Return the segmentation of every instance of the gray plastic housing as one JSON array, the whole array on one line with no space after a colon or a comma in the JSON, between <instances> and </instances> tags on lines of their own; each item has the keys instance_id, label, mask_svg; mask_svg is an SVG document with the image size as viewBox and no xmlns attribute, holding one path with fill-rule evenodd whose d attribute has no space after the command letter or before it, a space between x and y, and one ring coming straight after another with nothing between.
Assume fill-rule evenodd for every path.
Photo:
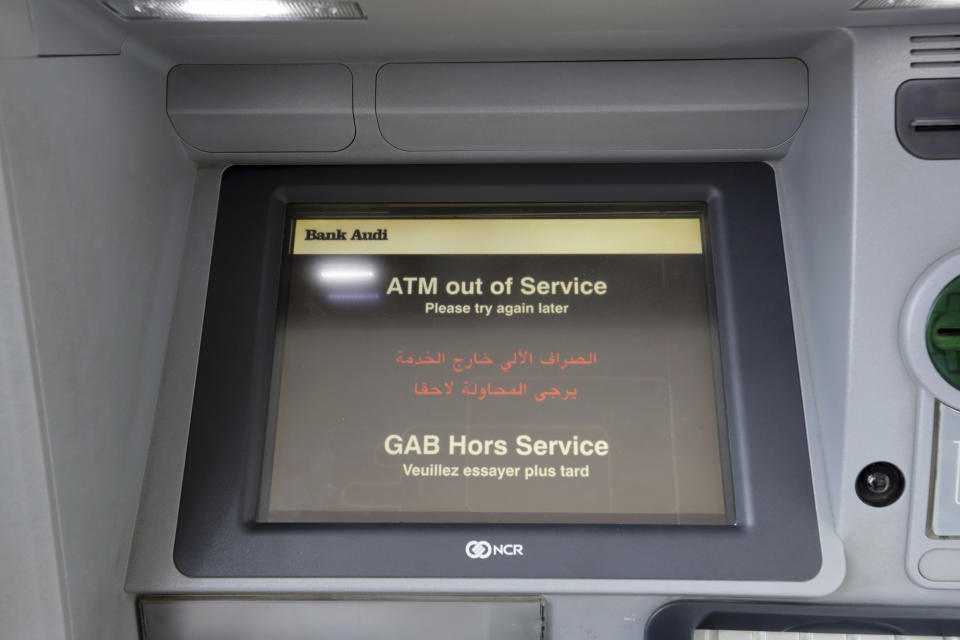
<instances>
[{"instance_id":1,"label":"gray plastic housing","mask_svg":"<svg viewBox=\"0 0 960 640\"><path fill-rule=\"evenodd\" d=\"M219 199L217 229L210 268L174 552L176 568L190 577L381 578L509 578L532 581L535 594L545 580L688 581L696 591L716 582L785 582L802 589L831 578L830 551L818 527L782 241L774 171L764 164L719 163L675 165L423 165L380 167L233 167L224 174ZM629 202L704 202L708 211L711 261L716 289L719 352L737 517L735 526L673 526L615 525L455 522L414 523L255 523L271 380L286 205L292 203L358 204L377 197L387 202L426 203L443 212L442 203ZM522 543L523 558L495 558L478 563L463 551L470 540ZM316 387L319 411L325 411L322 387ZM404 429L402 418L386 417L398 429Z\"/></svg>"},{"instance_id":2,"label":"gray plastic housing","mask_svg":"<svg viewBox=\"0 0 960 640\"><path fill-rule=\"evenodd\" d=\"M915 451L915 471L912 492L911 526L907 554L907 571L918 584L934 588L957 588L960 584L960 538L938 535L934 521L936 466L939 448L937 442L944 415L957 414L953 408L960 407L960 391L947 382L934 367L926 347L926 327L931 310L939 294L960 272L960 250L954 250L935 261L917 279L905 300L900 319L900 349L904 364L919 389Z\"/></svg>"},{"instance_id":3,"label":"gray plastic housing","mask_svg":"<svg viewBox=\"0 0 960 640\"><path fill-rule=\"evenodd\" d=\"M798 59L726 60L492 63L387 64L378 71L376 112L381 134L392 146L410 152L457 150L470 151L573 150L581 148L616 150L768 149L789 140L801 124L807 108L807 67Z\"/></svg>"},{"instance_id":4,"label":"gray plastic housing","mask_svg":"<svg viewBox=\"0 0 960 640\"><path fill-rule=\"evenodd\" d=\"M167 77L167 113L177 133L186 144L205 152L325 152L342 150L351 144L355 135L352 94L353 77L349 68L340 64L312 64L308 65L185 65L174 67Z\"/></svg>"}]
</instances>

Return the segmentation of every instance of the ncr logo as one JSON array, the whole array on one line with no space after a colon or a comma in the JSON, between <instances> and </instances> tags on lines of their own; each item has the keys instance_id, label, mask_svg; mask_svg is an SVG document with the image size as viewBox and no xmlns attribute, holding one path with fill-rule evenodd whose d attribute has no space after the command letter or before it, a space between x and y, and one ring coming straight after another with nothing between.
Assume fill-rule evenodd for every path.
<instances>
[{"instance_id":1,"label":"ncr logo","mask_svg":"<svg viewBox=\"0 0 960 640\"><path fill-rule=\"evenodd\" d=\"M485 540L470 540L465 547L465 552L468 558L481 560L489 558L493 556L523 556L523 546L519 544L499 544L495 545Z\"/></svg>"}]
</instances>

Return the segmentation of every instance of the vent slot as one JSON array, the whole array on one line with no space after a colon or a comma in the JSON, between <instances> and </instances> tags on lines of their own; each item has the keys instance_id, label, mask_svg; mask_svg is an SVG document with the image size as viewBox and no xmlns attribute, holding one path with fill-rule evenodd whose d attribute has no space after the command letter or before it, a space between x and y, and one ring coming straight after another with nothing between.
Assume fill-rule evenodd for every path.
<instances>
[{"instance_id":1,"label":"vent slot","mask_svg":"<svg viewBox=\"0 0 960 640\"><path fill-rule=\"evenodd\" d=\"M955 41L960 42L960 33L955 35L926 35L910 36L910 42L944 42Z\"/></svg>"},{"instance_id":2,"label":"vent slot","mask_svg":"<svg viewBox=\"0 0 960 640\"><path fill-rule=\"evenodd\" d=\"M919 56L940 55L957 55L956 52L960 52L960 47L955 48L939 48L917 49L911 49L911 55Z\"/></svg>"},{"instance_id":3,"label":"vent slot","mask_svg":"<svg viewBox=\"0 0 960 640\"><path fill-rule=\"evenodd\" d=\"M960 66L960 60L951 60L947 61L938 61L916 62L911 62L911 68L920 68L943 67L955 67Z\"/></svg>"},{"instance_id":4,"label":"vent slot","mask_svg":"<svg viewBox=\"0 0 960 640\"><path fill-rule=\"evenodd\" d=\"M948 34L946 35L916 35L910 37L910 42L915 46L910 49L911 61L910 68L941 68L960 67L960 34Z\"/></svg>"}]
</instances>

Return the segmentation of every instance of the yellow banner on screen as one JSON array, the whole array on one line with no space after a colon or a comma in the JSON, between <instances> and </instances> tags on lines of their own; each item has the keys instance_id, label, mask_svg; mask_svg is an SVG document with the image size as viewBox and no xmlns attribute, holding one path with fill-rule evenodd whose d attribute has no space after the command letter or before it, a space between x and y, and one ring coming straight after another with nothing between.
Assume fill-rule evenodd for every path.
<instances>
[{"instance_id":1,"label":"yellow banner on screen","mask_svg":"<svg viewBox=\"0 0 960 640\"><path fill-rule=\"evenodd\" d=\"M702 254L701 220L697 217L639 217L635 218L491 219L399 219L303 218L295 220L293 253L303 255L348 254L390 255L501 254Z\"/></svg>"}]
</instances>

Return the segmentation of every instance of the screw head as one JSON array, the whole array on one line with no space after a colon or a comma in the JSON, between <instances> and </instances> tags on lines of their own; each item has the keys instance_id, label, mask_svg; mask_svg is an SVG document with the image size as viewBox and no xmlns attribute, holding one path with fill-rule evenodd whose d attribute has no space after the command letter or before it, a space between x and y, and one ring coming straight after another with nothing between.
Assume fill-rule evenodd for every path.
<instances>
[{"instance_id":1,"label":"screw head","mask_svg":"<svg viewBox=\"0 0 960 640\"><path fill-rule=\"evenodd\" d=\"M855 486L858 496L865 504L875 507L884 507L893 504L900 498L904 491L905 481L903 474L896 466L888 462L875 462L866 466L858 475Z\"/></svg>"},{"instance_id":2,"label":"screw head","mask_svg":"<svg viewBox=\"0 0 960 640\"><path fill-rule=\"evenodd\" d=\"M870 492L876 494L881 494L887 491L892 481L888 474L881 472L875 472L867 475L866 480L867 487Z\"/></svg>"}]
</instances>

